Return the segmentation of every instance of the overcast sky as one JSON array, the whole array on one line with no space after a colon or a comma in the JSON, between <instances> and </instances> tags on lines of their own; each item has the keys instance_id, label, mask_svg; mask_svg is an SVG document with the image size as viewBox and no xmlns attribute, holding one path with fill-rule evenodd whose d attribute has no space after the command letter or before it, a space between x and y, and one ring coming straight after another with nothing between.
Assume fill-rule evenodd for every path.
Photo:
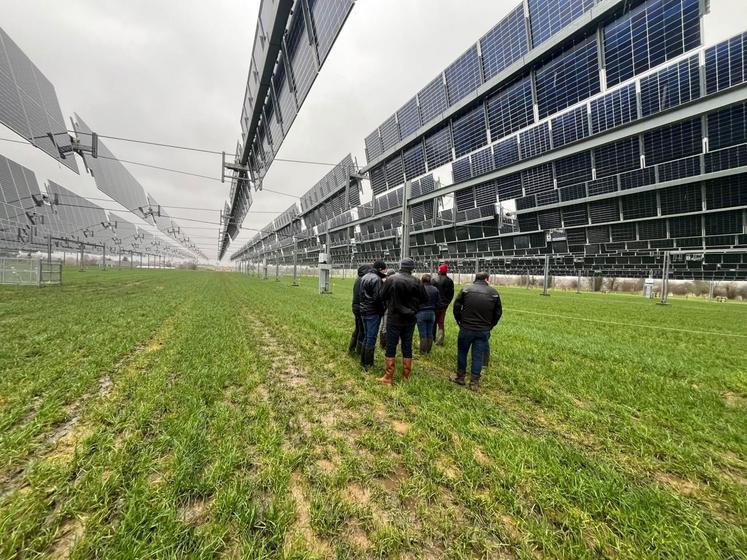
<instances>
[{"instance_id":1,"label":"overcast sky","mask_svg":"<svg viewBox=\"0 0 747 560\"><path fill-rule=\"evenodd\" d=\"M233 152L240 135L239 120L260 0L127 0L78 0L67 2L0 0L1 26L55 85L65 118L77 112L97 133ZM518 0L358 0L277 157L338 163L349 151L364 164L363 138L512 9ZM186 230L208 256L214 258L217 252L218 215L228 194L229 184L130 166L131 172ZM104 141L119 158L182 169L219 178L221 157L111 141ZM77 176L35 148L0 141L0 153L32 169L40 182L50 179L84 196L105 198L88 175ZM704 20L706 45L747 30L747 3L743 0L711 0L711 14ZM328 171L329 167L275 162L265 180L265 187L300 196ZM295 199L261 191L243 225L259 229ZM227 252L228 256L255 233L245 228ZM9 129L1 128L0 138L17 138ZM216 225L179 220L179 216L209 222ZM107 208L120 208L116 203L96 201ZM198 207L205 210L181 210L174 206Z\"/></svg>"}]
</instances>

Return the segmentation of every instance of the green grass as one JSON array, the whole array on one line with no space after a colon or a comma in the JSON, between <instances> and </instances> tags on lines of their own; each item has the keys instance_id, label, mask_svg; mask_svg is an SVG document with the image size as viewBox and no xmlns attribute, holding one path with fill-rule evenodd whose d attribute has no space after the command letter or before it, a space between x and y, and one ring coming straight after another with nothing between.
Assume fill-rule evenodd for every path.
<instances>
[{"instance_id":1,"label":"green grass","mask_svg":"<svg viewBox=\"0 0 747 560\"><path fill-rule=\"evenodd\" d=\"M0 558L602 558L746 558L747 542L747 306L675 299L667 308L630 296L555 292L549 299L522 288L503 288L504 318L492 335L492 361L478 395L447 382L454 368L456 327L449 317L446 345L427 358L417 357L411 381L384 388L374 381L384 361L378 351L376 372L365 373L344 353L351 328L350 280L334 279L332 296L318 296L315 278L303 279L299 288L231 273L124 270L67 272L63 287L0 289Z\"/></svg>"}]
</instances>

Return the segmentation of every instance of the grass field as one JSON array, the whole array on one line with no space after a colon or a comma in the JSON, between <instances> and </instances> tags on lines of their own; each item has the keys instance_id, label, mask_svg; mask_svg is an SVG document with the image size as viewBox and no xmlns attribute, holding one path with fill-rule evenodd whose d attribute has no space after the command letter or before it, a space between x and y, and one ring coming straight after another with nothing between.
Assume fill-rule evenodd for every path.
<instances>
[{"instance_id":1,"label":"grass field","mask_svg":"<svg viewBox=\"0 0 747 560\"><path fill-rule=\"evenodd\" d=\"M374 383L384 361L378 352L376 372L365 374L345 352L352 322L349 304L351 281L333 280L333 296L317 296L315 278L304 279L300 288L230 273L175 271L67 271L64 287L0 289L0 558L601 558L747 558L747 305L675 300L665 308L639 297L555 292L549 299L525 289L503 289L504 318L492 337L492 361L477 395L447 382L454 367L456 329L450 317L446 345L427 358L416 358L413 379L390 388Z\"/></svg>"}]
</instances>

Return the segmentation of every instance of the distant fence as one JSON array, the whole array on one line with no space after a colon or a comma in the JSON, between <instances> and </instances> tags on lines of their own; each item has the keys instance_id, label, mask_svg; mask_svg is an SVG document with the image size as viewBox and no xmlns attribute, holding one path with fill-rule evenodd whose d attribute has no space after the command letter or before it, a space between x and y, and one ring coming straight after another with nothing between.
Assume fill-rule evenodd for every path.
<instances>
[{"instance_id":1,"label":"distant fence","mask_svg":"<svg viewBox=\"0 0 747 560\"><path fill-rule=\"evenodd\" d=\"M34 258L22 258L0 257L0 284L13 285L53 285L62 283L63 265L62 261L54 261L50 262L44 259Z\"/></svg>"}]
</instances>

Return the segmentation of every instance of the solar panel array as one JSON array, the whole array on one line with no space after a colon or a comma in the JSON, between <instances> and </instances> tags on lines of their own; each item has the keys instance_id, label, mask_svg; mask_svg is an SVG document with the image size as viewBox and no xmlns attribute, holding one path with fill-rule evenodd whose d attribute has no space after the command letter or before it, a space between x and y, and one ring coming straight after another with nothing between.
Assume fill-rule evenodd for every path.
<instances>
[{"instance_id":1,"label":"solar panel array","mask_svg":"<svg viewBox=\"0 0 747 560\"><path fill-rule=\"evenodd\" d=\"M272 163L344 23L354 4L354 0L292 0L276 1L262 0L241 118L243 148L237 160L248 165L250 179L261 183ZM228 218L229 229L220 239L219 257L223 256L231 239L238 233L250 204L250 181L240 180L229 202ZM239 179L246 179L247 175L242 173Z\"/></svg>"},{"instance_id":2,"label":"solar panel array","mask_svg":"<svg viewBox=\"0 0 747 560\"><path fill-rule=\"evenodd\" d=\"M74 157L70 155L63 159L57 147L70 147L70 139L59 104L54 86L0 27L0 122L72 170L77 173L78 169ZM50 133L55 141L49 138Z\"/></svg>"},{"instance_id":3,"label":"solar panel array","mask_svg":"<svg viewBox=\"0 0 747 560\"><path fill-rule=\"evenodd\" d=\"M152 238L149 247L141 243L147 233L138 229L135 225L112 213L108 215L104 208L52 181L48 182L46 188L41 188L33 172L11 160L0 155L0 248L16 250L45 250L51 240L54 248L78 250L83 243L88 252L100 253L105 249L110 254L118 252L133 252L176 256L190 259L190 254L160 241L158 246Z\"/></svg>"},{"instance_id":4,"label":"solar panel array","mask_svg":"<svg viewBox=\"0 0 747 560\"><path fill-rule=\"evenodd\" d=\"M571 37L553 44L558 30L587 14L594 2L562 0L529 1L529 45L554 45L540 58L524 57L528 62L512 81L481 90L456 110L447 112L451 91L462 101L470 95L455 84L473 86L471 49L365 139L373 197L371 211L354 219L316 224L334 239L333 258L340 263L399 258L403 183L412 181L410 255L425 269L442 260L473 271L475 258L489 267L517 270L550 254L554 272L642 276L660 270L664 251L703 250L703 255L674 260L674 275L683 278L747 278L747 254L727 252L747 248L747 73L745 58L747 33L709 47L700 47L700 4L693 0L649 0L633 5L625 1L589 25L580 23ZM482 47L477 51L486 77L487 60L517 60L513 45L505 45L501 54ZM255 245L234 256L242 259L285 258ZM494 36L506 37L510 18L518 19L518 7L500 25ZM420 184L436 176L446 181L424 192ZM398 144L392 144L399 122L407 123ZM412 121L417 112L421 117L419 129Z\"/></svg>"}]
</instances>

